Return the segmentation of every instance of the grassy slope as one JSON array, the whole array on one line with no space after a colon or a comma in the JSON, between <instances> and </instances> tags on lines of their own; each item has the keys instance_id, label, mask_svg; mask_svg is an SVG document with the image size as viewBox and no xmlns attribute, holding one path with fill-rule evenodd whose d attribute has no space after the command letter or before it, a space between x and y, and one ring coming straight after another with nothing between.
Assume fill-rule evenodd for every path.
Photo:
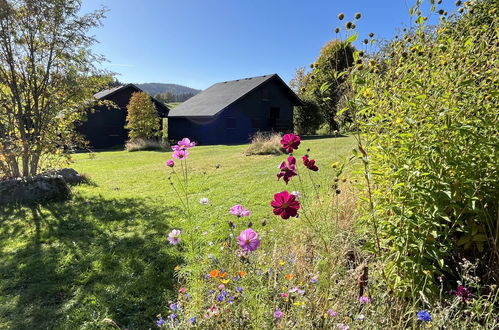
<instances>
[{"instance_id":1,"label":"grassy slope","mask_svg":"<svg viewBox=\"0 0 499 330\"><path fill-rule=\"evenodd\" d=\"M180 251L167 245L166 236L170 229L169 223L178 221L181 214L176 197L166 178L170 172L163 164L170 154L155 152L141 152L131 153L116 151L76 155L74 168L89 175L97 186L77 186L73 199L65 204L55 203L41 207L6 210L1 214L0 239L0 328L95 328L106 317L113 319L122 327L135 328L146 328L151 325L156 314L171 296L174 283L172 268L181 261ZM191 189L194 208L205 207L215 221L227 221L228 209L238 202L252 210L252 219L273 218L269 204L274 193L282 190L284 185L275 183L276 168L285 156L243 156L245 146L207 146L193 148L189 161L192 168ZM352 138L309 139L301 143L299 156L308 146L321 169L318 174L322 176L331 171L329 164L347 154L353 144ZM210 206L201 206L196 202L202 197L209 197Z\"/></svg>"}]
</instances>

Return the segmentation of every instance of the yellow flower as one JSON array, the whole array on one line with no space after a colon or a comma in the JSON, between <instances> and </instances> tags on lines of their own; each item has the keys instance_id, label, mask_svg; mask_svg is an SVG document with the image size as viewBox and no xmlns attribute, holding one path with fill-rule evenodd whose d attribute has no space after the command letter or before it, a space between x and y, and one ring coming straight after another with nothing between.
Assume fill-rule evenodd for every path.
<instances>
[{"instance_id":1,"label":"yellow flower","mask_svg":"<svg viewBox=\"0 0 499 330\"><path fill-rule=\"evenodd\" d=\"M182 268L178 265L176 267L175 265L174 271L178 271Z\"/></svg>"},{"instance_id":2,"label":"yellow flower","mask_svg":"<svg viewBox=\"0 0 499 330\"><path fill-rule=\"evenodd\" d=\"M400 125L401 124L404 122L403 120L399 118L399 119L396 120L396 124Z\"/></svg>"},{"instance_id":3,"label":"yellow flower","mask_svg":"<svg viewBox=\"0 0 499 330\"><path fill-rule=\"evenodd\" d=\"M230 279L226 279L228 280L221 280L221 283L225 284L229 283Z\"/></svg>"},{"instance_id":4,"label":"yellow flower","mask_svg":"<svg viewBox=\"0 0 499 330\"><path fill-rule=\"evenodd\" d=\"M339 166L339 162L334 162L334 164L333 162L331 166L334 168L337 168Z\"/></svg>"},{"instance_id":5,"label":"yellow flower","mask_svg":"<svg viewBox=\"0 0 499 330\"><path fill-rule=\"evenodd\" d=\"M279 265L283 266L284 264L285 266L285 262L283 260L279 260Z\"/></svg>"}]
</instances>

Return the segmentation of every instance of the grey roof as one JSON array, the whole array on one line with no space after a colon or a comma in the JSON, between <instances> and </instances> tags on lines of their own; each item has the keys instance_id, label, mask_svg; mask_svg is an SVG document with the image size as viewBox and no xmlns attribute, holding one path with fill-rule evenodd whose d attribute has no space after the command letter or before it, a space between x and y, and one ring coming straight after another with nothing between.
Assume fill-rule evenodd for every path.
<instances>
[{"instance_id":1,"label":"grey roof","mask_svg":"<svg viewBox=\"0 0 499 330\"><path fill-rule=\"evenodd\" d=\"M237 101L262 84L272 79L278 79L284 86L297 106L302 103L291 89L287 86L277 74L267 75L217 83L172 109L167 117L210 117L214 116L232 104Z\"/></svg>"}]
</instances>

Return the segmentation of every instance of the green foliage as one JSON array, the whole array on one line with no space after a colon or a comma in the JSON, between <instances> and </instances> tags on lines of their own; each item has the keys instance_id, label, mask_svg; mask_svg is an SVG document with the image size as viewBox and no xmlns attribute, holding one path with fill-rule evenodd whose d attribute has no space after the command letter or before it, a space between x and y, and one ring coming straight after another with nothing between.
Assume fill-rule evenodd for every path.
<instances>
[{"instance_id":1,"label":"green foliage","mask_svg":"<svg viewBox=\"0 0 499 330\"><path fill-rule=\"evenodd\" d=\"M59 165L62 158L68 158L70 150L84 142L75 132L75 124L85 117L85 107L93 98L93 94L104 87L111 79L95 67L103 59L90 51L95 40L87 35L89 30L99 25L105 13L101 10L83 16L79 15L81 1L73 0L19 0L19 1L0 1L0 82L0 176L28 176L37 174L40 170Z\"/></svg>"},{"instance_id":2,"label":"green foliage","mask_svg":"<svg viewBox=\"0 0 499 330\"><path fill-rule=\"evenodd\" d=\"M160 127L160 119L155 106L148 94L144 92L135 92L132 96L127 107L127 119L126 117L127 125L124 127L129 130L129 136L132 141L139 139L148 140L158 135Z\"/></svg>"},{"instance_id":3,"label":"green foliage","mask_svg":"<svg viewBox=\"0 0 499 330\"><path fill-rule=\"evenodd\" d=\"M354 62L353 54L354 50L352 44L355 34L345 42L338 40L332 40L325 44L321 51L319 56L313 64L313 70L307 77L304 94L314 99L316 103L320 105L320 112L323 122L329 125L330 133L340 128L336 120L337 106L342 94L341 84L345 82L346 77L345 72Z\"/></svg>"},{"instance_id":4,"label":"green foliage","mask_svg":"<svg viewBox=\"0 0 499 330\"><path fill-rule=\"evenodd\" d=\"M386 258L387 266L384 274L391 290L400 295L417 298L434 297L439 293L437 277L445 278L448 286L456 276L457 261L464 257L482 260L480 276L487 283L498 283L498 248L499 156L497 91L499 74L497 41L498 37L498 15L495 1L485 0L471 4L467 2L461 15L443 19L434 29L424 25L425 18L419 19L417 29L390 43L388 52L383 51L352 72L352 82L357 96L348 102L357 127L362 133L356 155L363 160L367 185L365 221L372 227L375 237L373 249Z\"/></svg>"},{"instance_id":5,"label":"green foliage","mask_svg":"<svg viewBox=\"0 0 499 330\"><path fill-rule=\"evenodd\" d=\"M294 119L293 117L295 133L300 134L304 134L308 135L315 134L319 127L322 121L322 118L320 112L320 107L313 98L307 97L300 97L304 105L294 108Z\"/></svg>"}]
</instances>

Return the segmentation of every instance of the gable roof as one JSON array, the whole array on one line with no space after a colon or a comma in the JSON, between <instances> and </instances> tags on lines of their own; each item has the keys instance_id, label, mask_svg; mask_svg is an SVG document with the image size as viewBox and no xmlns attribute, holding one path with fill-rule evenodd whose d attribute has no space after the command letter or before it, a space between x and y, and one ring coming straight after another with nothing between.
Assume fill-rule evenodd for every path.
<instances>
[{"instance_id":1,"label":"gable roof","mask_svg":"<svg viewBox=\"0 0 499 330\"><path fill-rule=\"evenodd\" d=\"M122 90L129 88L133 89L136 92L144 92L144 91L135 85L130 83L130 84L123 85L119 86L109 89L101 91L93 95L98 100L110 98L112 95ZM159 114L163 117L166 117L169 111L169 108L161 102L154 98L155 97L150 96L157 109Z\"/></svg>"},{"instance_id":2,"label":"gable roof","mask_svg":"<svg viewBox=\"0 0 499 330\"><path fill-rule=\"evenodd\" d=\"M224 82L217 83L179 105L170 111L169 117L211 117L216 115L232 104L241 99L261 85L273 80L277 80L282 86L291 99L294 105L302 105L301 101L296 95L276 73L271 75L267 75Z\"/></svg>"}]
</instances>

